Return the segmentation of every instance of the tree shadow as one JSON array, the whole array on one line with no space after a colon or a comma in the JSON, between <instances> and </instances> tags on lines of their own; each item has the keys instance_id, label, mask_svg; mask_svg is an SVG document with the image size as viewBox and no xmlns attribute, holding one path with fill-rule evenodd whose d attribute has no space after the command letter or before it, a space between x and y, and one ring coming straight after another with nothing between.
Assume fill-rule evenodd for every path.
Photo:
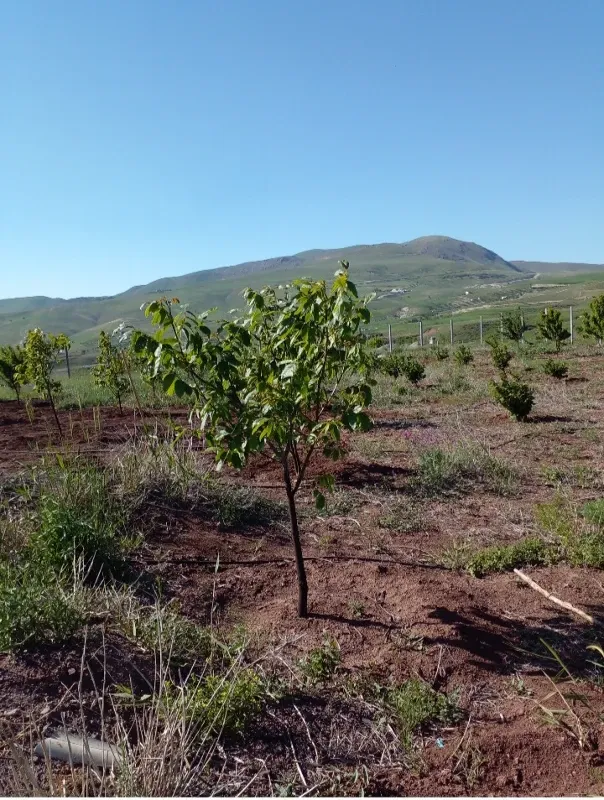
<instances>
[{"instance_id":1,"label":"tree shadow","mask_svg":"<svg viewBox=\"0 0 604 800\"><path fill-rule=\"evenodd\" d=\"M439 427L436 423L426 420L402 420L378 419L374 421L374 429L385 428L385 429L404 430L417 428L424 429L433 429Z\"/></svg>"},{"instance_id":2,"label":"tree shadow","mask_svg":"<svg viewBox=\"0 0 604 800\"><path fill-rule=\"evenodd\" d=\"M451 628L450 633L424 637L426 644L440 645L467 652L471 657L469 664L500 674L512 674L521 667L525 673L540 673L544 670L557 673L561 670L561 661L574 677L594 672L594 666L586 648L601 639L601 626L604 621L604 607L599 606L589 609L598 623L594 626L586 626L563 614L553 616L532 624L489 612L480 607L473 606L465 613L441 607L435 608L428 617L436 624L443 623Z\"/></svg>"},{"instance_id":3,"label":"tree shadow","mask_svg":"<svg viewBox=\"0 0 604 800\"><path fill-rule=\"evenodd\" d=\"M345 617L341 615L318 612L310 612L308 616L313 619L334 622L357 628L369 628L390 631L399 627L394 623L389 624L372 619L360 618L358 619Z\"/></svg>"},{"instance_id":4,"label":"tree shadow","mask_svg":"<svg viewBox=\"0 0 604 800\"><path fill-rule=\"evenodd\" d=\"M535 415L528 417L525 421L525 423L533 424L544 423L551 423L558 422L565 423L574 422L573 418L567 416L547 415Z\"/></svg>"},{"instance_id":5,"label":"tree shadow","mask_svg":"<svg viewBox=\"0 0 604 800\"><path fill-rule=\"evenodd\" d=\"M387 484L389 489L399 478L407 478L413 474L413 470L403 467L382 465L373 463L371 464L353 464L345 467L338 474L338 483L345 484L350 487L364 489L370 486L382 485Z\"/></svg>"}]
</instances>

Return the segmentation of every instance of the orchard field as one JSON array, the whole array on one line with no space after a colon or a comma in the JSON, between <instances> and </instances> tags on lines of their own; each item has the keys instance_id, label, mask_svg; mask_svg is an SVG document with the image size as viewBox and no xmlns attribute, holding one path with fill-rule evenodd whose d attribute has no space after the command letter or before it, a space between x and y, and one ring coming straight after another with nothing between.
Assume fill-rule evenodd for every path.
<instances>
[{"instance_id":1,"label":"orchard field","mask_svg":"<svg viewBox=\"0 0 604 800\"><path fill-rule=\"evenodd\" d=\"M597 346L576 346L559 356L527 343L516 346L510 368L536 392L527 421L516 422L489 396L488 383L497 375L488 347L475 349L470 364L456 363L452 353L419 353L426 372L417 384L378 374L369 411L371 430L343 433L344 455L335 464L320 455L311 461L297 499L309 589L309 617L296 616L296 578L281 474L269 456L255 453L241 471L226 465L219 474L201 439L188 434L187 407L154 398L146 388L125 396L122 414L84 373L71 378L58 408L62 438L47 402L0 401L0 733L0 785L4 794L60 794L429 795L600 794L604 781L604 656L589 646L604 644L604 499L604 362ZM112 745L113 768L69 766L35 747L46 738L76 734ZM336 481L320 511L312 498L317 476L330 472ZM515 567L576 611L562 608L518 578ZM546 359L565 359L569 374L560 380L542 372ZM85 542L88 561L77 557L75 542Z\"/></svg>"}]
</instances>

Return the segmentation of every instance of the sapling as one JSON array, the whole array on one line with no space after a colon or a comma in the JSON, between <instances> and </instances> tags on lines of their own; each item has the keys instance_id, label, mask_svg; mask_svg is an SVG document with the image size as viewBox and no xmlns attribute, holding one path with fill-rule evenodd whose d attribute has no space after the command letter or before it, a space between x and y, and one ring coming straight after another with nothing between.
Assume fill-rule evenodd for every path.
<instances>
[{"instance_id":1,"label":"sapling","mask_svg":"<svg viewBox=\"0 0 604 800\"><path fill-rule=\"evenodd\" d=\"M23 362L18 371L19 379L24 383L32 383L40 394L47 399L51 407L60 436L62 437L62 430L56 407L56 398L62 391L62 384L52 378L53 371L68 341L67 337L63 334L58 335L46 334L36 327L27 334L23 348L24 354Z\"/></svg>"},{"instance_id":2,"label":"sapling","mask_svg":"<svg viewBox=\"0 0 604 800\"><path fill-rule=\"evenodd\" d=\"M586 338L594 337L600 346L604 338L604 293L592 299L587 309L582 316L578 331Z\"/></svg>"},{"instance_id":3,"label":"sapling","mask_svg":"<svg viewBox=\"0 0 604 800\"><path fill-rule=\"evenodd\" d=\"M7 388L14 392L19 403L23 380L24 352L21 347L5 346L0 348L0 383L4 384Z\"/></svg>"},{"instance_id":4,"label":"sapling","mask_svg":"<svg viewBox=\"0 0 604 800\"><path fill-rule=\"evenodd\" d=\"M177 309L178 300L158 300L148 305L146 312L156 329L153 337L140 337L134 346L147 353L168 395L189 396L209 447L214 451L218 469L226 464L240 470L254 452L267 452L280 468L288 504L298 583L298 615L308 616L308 587L301 542L296 500L315 452L335 460L343 455L342 431L368 430L372 425L365 409L371 401L370 380L365 378L365 338L361 329L371 320L366 300L360 300L348 274L348 263L343 261L330 288L323 280L300 279L281 289L245 290L246 310L242 318L209 326L207 313L198 316L185 308ZM324 490L333 487L333 477L324 475L314 480L313 492L318 509L325 506Z\"/></svg>"},{"instance_id":5,"label":"sapling","mask_svg":"<svg viewBox=\"0 0 604 800\"><path fill-rule=\"evenodd\" d=\"M561 347L563 342L570 338L570 331L565 328L561 316L561 312L557 309L551 308L545 310L541 313L537 323L538 333L545 339L554 343L556 348L556 352L560 352Z\"/></svg>"},{"instance_id":6,"label":"sapling","mask_svg":"<svg viewBox=\"0 0 604 800\"><path fill-rule=\"evenodd\" d=\"M122 398L128 387L127 372L123 354L112 342L110 336L101 330L99 338L99 350L96 363L93 369L93 377L96 385L107 388L118 403L120 414L122 413Z\"/></svg>"}]
</instances>

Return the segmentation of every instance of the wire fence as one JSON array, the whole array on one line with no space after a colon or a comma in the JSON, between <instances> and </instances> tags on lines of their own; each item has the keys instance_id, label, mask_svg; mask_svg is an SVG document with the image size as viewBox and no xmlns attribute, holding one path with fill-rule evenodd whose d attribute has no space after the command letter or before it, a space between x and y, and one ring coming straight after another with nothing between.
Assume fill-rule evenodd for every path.
<instances>
[{"instance_id":1,"label":"wire fence","mask_svg":"<svg viewBox=\"0 0 604 800\"><path fill-rule=\"evenodd\" d=\"M485 319L482 315L476 320L468 321L461 319L456 320L452 315L447 323L440 322L432 324L425 320L417 321L417 334L406 334L395 337L392 331L392 324L388 325L386 344L391 353L397 342L409 346L432 347L446 343L451 345L464 343L477 342L482 346L491 335L501 335L504 331L504 320L505 312L501 312L496 318ZM568 341L572 345L576 337L576 328L572 305L564 308L558 308L562 313L563 321L570 334ZM525 322L525 316L521 311L521 321L524 328ZM544 307L546 313L552 307ZM527 324L526 331L532 327Z\"/></svg>"}]
</instances>

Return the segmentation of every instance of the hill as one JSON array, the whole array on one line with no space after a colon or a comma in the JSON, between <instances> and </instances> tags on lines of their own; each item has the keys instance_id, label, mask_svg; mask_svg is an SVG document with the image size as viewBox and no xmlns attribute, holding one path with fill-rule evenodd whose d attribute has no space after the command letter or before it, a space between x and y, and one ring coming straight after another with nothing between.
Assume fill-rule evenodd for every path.
<instances>
[{"instance_id":1,"label":"hill","mask_svg":"<svg viewBox=\"0 0 604 800\"><path fill-rule=\"evenodd\" d=\"M577 263L571 262L547 262L525 261L514 261L510 263L524 271L529 271L534 273L551 274L566 274L589 273L604 271L604 264Z\"/></svg>"},{"instance_id":2,"label":"hill","mask_svg":"<svg viewBox=\"0 0 604 800\"><path fill-rule=\"evenodd\" d=\"M499 300L505 284L507 297L530 289L530 280L537 271L546 272L546 265L537 262L507 261L496 253L478 244L443 236L426 236L403 243L386 243L330 249L314 249L291 255L244 263L155 280L110 297L65 299L40 297L0 300L0 343L16 343L35 325L52 332L65 331L74 341L74 359L89 361L101 329L111 330L123 321L140 326L145 323L139 307L159 295L177 295L180 300L199 310L216 307L221 314L242 305L241 292L246 286L276 285L304 275L313 278L329 278L337 268L340 258L350 261L352 275L361 293L376 292L376 299L372 305L373 322L376 329L384 330L388 322L400 323L420 316L427 317L484 306Z\"/></svg>"}]
</instances>

